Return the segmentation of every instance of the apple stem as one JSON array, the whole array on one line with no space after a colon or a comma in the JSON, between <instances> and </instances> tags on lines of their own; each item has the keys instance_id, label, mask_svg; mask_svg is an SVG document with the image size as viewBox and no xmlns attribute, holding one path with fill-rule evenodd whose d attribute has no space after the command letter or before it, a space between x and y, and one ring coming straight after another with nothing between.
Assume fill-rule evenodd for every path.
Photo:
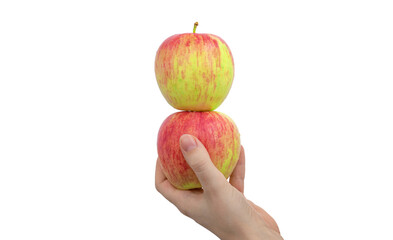
<instances>
[{"instance_id":1,"label":"apple stem","mask_svg":"<svg viewBox=\"0 0 393 240\"><path fill-rule=\"evenodd\" d=\"M193 32L194 34L198 25L198 22L195 22L194 25Z\"/></svg>"}]
</instances>

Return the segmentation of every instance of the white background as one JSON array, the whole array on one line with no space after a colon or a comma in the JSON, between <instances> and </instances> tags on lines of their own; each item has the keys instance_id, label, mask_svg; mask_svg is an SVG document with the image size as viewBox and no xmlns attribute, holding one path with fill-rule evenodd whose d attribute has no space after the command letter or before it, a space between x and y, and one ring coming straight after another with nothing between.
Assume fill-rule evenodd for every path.
<instances>
[{"instance_id":1,"label":"white background","mask_svg":"<svg viewBox=\"0 0 393 240\"><path fill-rule=\"evenodd\" d=\"M393 9L390 1L359 1L341 0L319 1L269 1L259 2L235 1L67 1L0 1L0 239L201 239L217 239L214 235L181 214L154 189L157 132L163 120L176 110L166 103L159 90L154 73L154 61L156 50L167 37L177 33L192 32L194 21L199 21L198 33L214 33L223 38L231 48L235 62L235 79L228 97L217 110L229 114L237 124L246 153L246 197L258 204L275 218L285 239L393 239L392 225L393 139Z\"/></svg>"}]
</instances>

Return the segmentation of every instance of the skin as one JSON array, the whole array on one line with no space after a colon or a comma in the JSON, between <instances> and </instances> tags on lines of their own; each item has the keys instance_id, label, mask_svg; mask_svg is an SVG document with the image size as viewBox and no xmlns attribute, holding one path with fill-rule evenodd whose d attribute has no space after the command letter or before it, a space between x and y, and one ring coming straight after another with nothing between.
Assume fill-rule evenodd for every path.
<instances>
[{"instance_id":1,"label":"skin","mask_svg":"<svg viewBox=\"0 0 393 240\"><path fill-rule=\"evenodd\" d=\"M209 112L194 112L182 111L173 114L166 118L162 124L158 133L157 146L158 153L163 171L168 180L177 188L182 189L187 189L200 188L201 186L196 176L186 161L179 147L179 140L180 136L186 133L196 136L204 145L209 153L213 163L227 179L235 167L240 155L240 134L234 122L226 115L222 113L213 111Z\"/></svg>"},{"instance_id":2,"label":"skin","mask_svg":"<svg viewBox=\"0 0 393 240\"><path fill-rule=\"evenodd\" d=\"M227 44L218 36L211 34L207 34L185 33L186 34L176 34L166 39L161 45L157 51L155 61L155 71L156 77L160 90L167 101L170 105L179 110L202 111L211 111L217 108L224 100L228 94L232 84L234 76L234 64L232 54Z\"/></svg>"},{"instance_id":3,"label":"skin","mask_svg":"<svg viewBox=\"0 0 393 240\"><path fill-rule=\"evenodd\" d=\"M230 178L229 183L225 178L212 163L208 153L203 145L198 139L191 135L185 134L180 139L180 144L181 150L187 162L193 170L204 188L195 190L181 190L177 189L168 181L163 173L159 160L157 160L155 183L156 188L164 197L178 208L181 213L191 218L221 239L227 240L238 239L257 239L274 240L283 239L275 221L268 213L261 208L245 198L244 193L245 161L245 156L243 146L237 165ZM193 141L196 143L193 148Z\"/></svg>"}]
</instances>

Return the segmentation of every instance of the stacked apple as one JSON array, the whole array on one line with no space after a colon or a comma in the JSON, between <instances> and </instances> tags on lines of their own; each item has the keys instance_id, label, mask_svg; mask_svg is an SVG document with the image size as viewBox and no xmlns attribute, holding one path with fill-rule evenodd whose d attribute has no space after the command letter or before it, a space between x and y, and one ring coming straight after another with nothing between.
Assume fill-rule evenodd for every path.
<instances>
[{"instance_id":1,"label":"stacked apple","mask_svg":"<svg viewBox=\"0 0 393 240\"><path fill-rule=\"evenodd\" d=\"M234 61L228 45L219 37L212 34L198 34L194 32L199 23L195 23L193 33L176 34L166 39L157 50L155 61L155 74L161 92L169 104L180 111L173 114L166 118L159 129L157 144L158 154L161 166L165 175L171 184L180 189L187 189L200 188L201 186L196 176L185 160L180 149L179 138L184 134L193 135L203 143L207 150L213 163L225 177L229 177L237 163L241 148L239 132L234 122L226 115L215 110L224 101L232 85L234 74Z\"/></svg>"}]
</instances>

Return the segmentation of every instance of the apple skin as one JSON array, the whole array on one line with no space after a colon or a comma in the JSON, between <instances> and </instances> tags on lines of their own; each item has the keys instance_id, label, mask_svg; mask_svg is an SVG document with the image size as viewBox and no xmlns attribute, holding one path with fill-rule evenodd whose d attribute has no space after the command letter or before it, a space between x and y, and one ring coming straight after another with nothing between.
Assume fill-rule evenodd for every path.
<instances>
[{"instance_id":1,"label":"apple skin","mask_svg":"<svg viewBox=\"0 0 393 240\"><path fill-rule=\"evenodd\" d=\"M234 63L231 51L226 43L218 36L211 34L183 33L174 35L166 39L161 45L157 51L155 61L155 74L160 90L164 97L170 105L179 110L202 111L211 111L217 108L225 99L231 88L234 76Z\"/></svg>"},{"instance_id":2,"label":"apple skin","mask_svg":"<svg viewBox=\"0 0 393 240\"><path fill-rule=\"evenodd\" d=\"M180 144L179 139L184 134L191 134L200 140L207 150L213 163L226 178L228 178L236 165L239 158L241 147L240 138L240 134L237 127L231 118L222 113L213 111L207 112L197 112L181 111L173 114L166 118L159 129L157 144L158 154L161 166L163 170L164 174L172 185L179 189L185 189L202 188L195 174L186 161L180 149Z\"/></svg>"}]
</instances>

